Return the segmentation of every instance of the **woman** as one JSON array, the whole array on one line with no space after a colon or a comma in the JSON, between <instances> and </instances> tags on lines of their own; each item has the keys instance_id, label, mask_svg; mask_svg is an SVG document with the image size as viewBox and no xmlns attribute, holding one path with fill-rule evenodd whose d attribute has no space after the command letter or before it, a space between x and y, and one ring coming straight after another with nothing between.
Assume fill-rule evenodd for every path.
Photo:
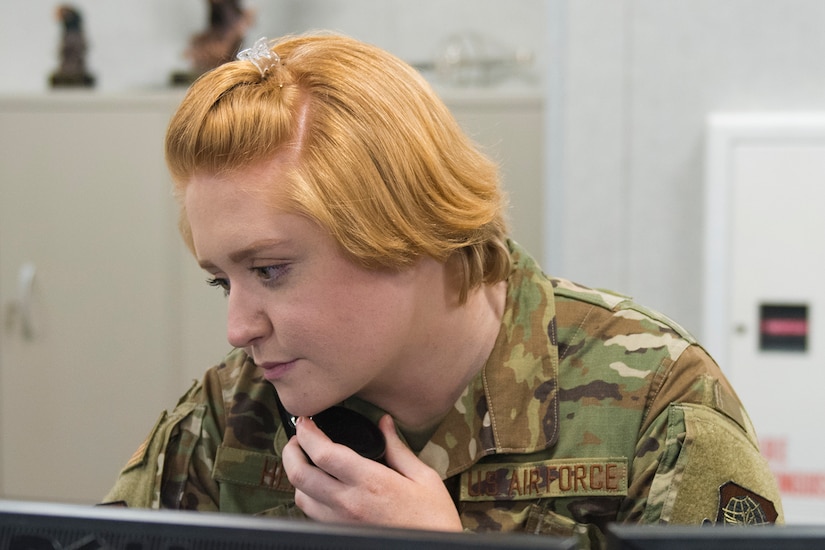
<instances>
[{"instance_id":1,"label":"woman","mask_svg":"<svg viewBox=\"0 0 825 550\"><path fill-rule=\"evenodd\" d=\"M754 511L742 523L781 521L778 493L744 409L714 362L678 324L623 297L544 275L526 252L506 237L505 204L495 166L476 149L423 79L407 65L382 50L335 35L308 35L261 43L194 83L170 124L165 147L181 210L181 231L196 259L228 297L228 340L237 349L206 375L157 426L125 470L107 499L133 505L262 514L440 530L515 530L564 535L575 533L600 546L606 522L736 522L743 501ZM322 411L340 403L377 421L387 449L379 462L332 441L319 427Z\"/></svg>"}]
</instances>

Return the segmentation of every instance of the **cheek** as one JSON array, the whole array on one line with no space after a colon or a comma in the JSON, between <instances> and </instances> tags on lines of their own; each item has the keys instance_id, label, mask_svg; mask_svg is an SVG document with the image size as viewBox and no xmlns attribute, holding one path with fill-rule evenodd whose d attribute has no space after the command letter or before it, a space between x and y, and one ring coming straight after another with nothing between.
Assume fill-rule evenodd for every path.
<instances>
[{"instance_id":1,"label":"cheek","mask_svg":"<svg viewBox=\"0 0 825 550\"><path fill-rule=\"evenodd\" d=\"M326 310L331 316L343 322L359 322L365 317L381 317L405 296L405 279L398 275L364 270L346 261L340 260L335 262L317 278L311 288L308 287L304 297L317 308Z\"/></svg>"},{"instance_id":2,"label":"cheek","mask_svg":"<svg viewBox=\"0 0 825 550\"><path fill-rule=\"evenodd\" d=\"M323 299L326 306L337 321L343 325L351 324L356 326L373 325L383 326L391 323L393 318L404 309L404 305L407 301L407 292L392 277L372 276L361 276L352 278L335 290L325 295Z\"/></svg>"},{"instance_id":3,"label":"cheek","mask_svg":"<svg viewBox=\"0 0 825 550\"><path fill-rule=\"evenodd\" d=\"M318 351L327 350L332 353L353 354L372 353L385 342L395 339L402 330L406 318L403 295L393 286L379 280L371 279L360 281L356 284L341 284L340 278L337 284L332 282L317 287L274 313L282 325L282 336L288 336L294 341L313 342Z\"/></svg>"},{"instance_id":4,"label":"cheek","mask_svg":"<svg viewBox=\"0 0 825 550\"><path fill-rule=\"evenodd\" d=\"M334 254L330 253L294 272L292 282L282 293L278 293L278 302L270 309L278 338L285 345L300 346L304 353L329 355L332 359L336 353L358 360L365 360L368 352L384 356L391 353L408 332L415 310L415 279L408 273L390 273L365 270Z\"/></svg>"}]
</instances>

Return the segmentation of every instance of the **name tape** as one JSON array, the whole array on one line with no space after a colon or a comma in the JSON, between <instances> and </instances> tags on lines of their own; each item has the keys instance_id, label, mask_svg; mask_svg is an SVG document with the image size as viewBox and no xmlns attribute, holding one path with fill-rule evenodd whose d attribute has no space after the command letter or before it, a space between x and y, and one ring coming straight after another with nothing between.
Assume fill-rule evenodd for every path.
<instances>
[{"instance_id":1,"label":"name tape","mask_svg":"<svg viewBox=\"0 0 825 550\"><path fill-rule=\"evenodd\" d=\"M560 459L526 463L487 463L479 464L461 475L461 500L468 501L509 500L520 500L553 497L606 496L623 496L627 494L627 458L582 458L580 459Z\"/></svg>"}]
</instances>

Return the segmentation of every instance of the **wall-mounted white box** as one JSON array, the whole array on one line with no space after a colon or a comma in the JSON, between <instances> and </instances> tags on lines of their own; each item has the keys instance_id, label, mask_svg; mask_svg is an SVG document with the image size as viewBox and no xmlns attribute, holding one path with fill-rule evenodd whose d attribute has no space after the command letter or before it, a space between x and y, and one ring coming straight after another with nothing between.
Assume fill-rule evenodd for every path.
<instances>
[{"instance_id":1,"label":"wall-mounted white box","mask_svg":"<svg viewBox=\"0 0 825 550\"><path fill-rule=\"evenodd\" d=\"M703 342L732 381L755 423L763 451L779 481L788 523L825 523L825 441L821 436L825 407L825 326L822 313L825 306L825 113L762 113L758 114L715 114L709 119L706 161L705 278L704 329Z\"/></svg>"}]
</instances>

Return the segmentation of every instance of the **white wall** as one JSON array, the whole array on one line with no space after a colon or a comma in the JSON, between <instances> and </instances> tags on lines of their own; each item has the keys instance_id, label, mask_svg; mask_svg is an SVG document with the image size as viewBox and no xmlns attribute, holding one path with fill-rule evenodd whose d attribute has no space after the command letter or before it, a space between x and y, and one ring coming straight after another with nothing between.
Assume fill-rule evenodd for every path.
<instances>
[{"instance_id":1,"label":"white wall","mask_svg":"<svg viewBox=\"0 0 825 550\"><path fill-rule=\"evenodd\" d=\"M470 30L483 33L508 46L528 48L538 56L534 67L543 67L544 50L545 2L541 0L517 0L504 5L498 0L307 0L248 0L242 4L256 12L256 24L249 34L249 42L262 35L272 37L315 29L328 29L342 32L376 44L412 62L433 59L440 42L451 33ZM166 86L170 72L187 67L183 56L190 35L206 28L207 0L74 0L69 2L82 10L90 49L87 62L91 72L97 76L100 91L131 90ZM60 29L54 15L55 8L62 0L3 0L0 4L0 65L5 76L0 80L0 92L28 92L47 90L48 75L56 68Z\"/></svg>"},{"instance_id":2,"label":"white wall","mask_svg":"<svg viewBox=\"0 0 825 550\"><path fill-rule=\"evenodd\" d=\"M561 85L563 94L557 139L561 139L563 167L556 168L564 190L563 235L556 235L556 270L586 283L620 289L667 313L695 332L701 332L703 193L705 122L709 113L717 111L813 111L825 109L825 3L820 0L571 0L563 2L565 13Z\"/></svg>"}]
</instances>

